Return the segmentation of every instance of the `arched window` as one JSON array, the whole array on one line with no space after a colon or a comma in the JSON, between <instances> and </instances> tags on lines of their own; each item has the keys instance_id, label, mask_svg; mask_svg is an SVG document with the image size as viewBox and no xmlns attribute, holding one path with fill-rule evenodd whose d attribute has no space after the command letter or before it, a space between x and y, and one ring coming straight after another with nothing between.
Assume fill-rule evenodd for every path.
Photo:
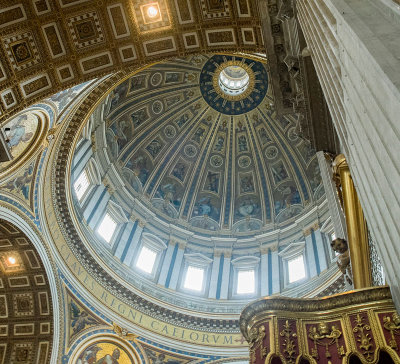
<instances>
[{"instance_id":1,"label":"arched window","mask_svg":"<svg viewBox=\"0 0 400 364\"><path fill-rule=\"evenodd\" d=\"M117 234L123 223L128 221L121 207L117 205L113 202L109 200L107 207L103 216L100 220L100 222L97 226L95 230L96 232L103 240L113 246Z\"/></svg>"},{"instance_id":2,"label":"arched window","mask_svg":"<svg viewBox=\"0 0 400 364\"><path fill-rule=\"evenodd\" d=\"M185 262L183 274L183 279L181 283L181 287L185 290L201 294L205 292L206 284L206 279L209 273L209 268L211 261L213 260L199 253L193 254L184 254Z\"/></svg>"},{"instance_id":3,"label":"arched window","mask_svg":"<svg viewBox=\"0 0 400 364\"><path fill-rule=\"evenodd\" d=\"M279 256L282 258L284 270L284 278L285 286L304 280L307 276L307 273L305 265L305 242L296 242L298 243L293 243L288 246L279 253Z\"/></svg>"},{"instance_id":4,"label":"arched window","mask_svg":"<svg viewBox=\"0 0 400 364\"><path fill-rule=\"evenodd\" d=\"M73 184L73 188L77 198L81 205L82 205L91 191L94 186L100 184L100 179L96 162L92 157L88 162L85 167L75 180Z\"/></svg>"},{"instance_id":5,"label":"arched window","mask_svg":"<svg viewBox=\"0 0 400 364\"><path fill-rule=\"evenodd\" d=\"M252 296L257 293L258 281L258 266L260 259L254 256L244 256L232 260L233 270L234 268L233 285L233 296L239 296L237 295L246 296Z\"/></svg>"},{"instance_id":6,"label":"arched window","mask_svg":"<svg viewBox=\"0 0 400 364\"><path fill-rule=\"evenodd\" d=\"M155 275L156 269L159 263L162 253L167 247L164 241L152 234L148 233L143 233L142 235L141 244L139 248L139 252L136 257L134 264L136 268L152 277L156 276Z\"/></svg>"}]
</instances>

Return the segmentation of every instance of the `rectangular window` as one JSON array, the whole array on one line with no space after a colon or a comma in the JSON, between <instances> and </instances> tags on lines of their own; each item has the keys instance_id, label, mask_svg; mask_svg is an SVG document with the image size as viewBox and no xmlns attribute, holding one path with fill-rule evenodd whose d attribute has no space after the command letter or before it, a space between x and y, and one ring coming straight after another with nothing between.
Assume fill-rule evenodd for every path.
<instances>
[{"instance_id":1,"label":"rectangular window","mask_svg":"<svg viewBox=\"0 0 400 364\"><path fill-rule=\"evenodd\" d=\"M200 290L201 292L203 287L204 273L204 269L199 267L189 266L187 270L185 279L184 284L184 288L200 292Z\"/></svg>"},{"instance_id":2,"label":"rectangular window","mask_svg":"<svg viewBox=\"0 0 400 364\"><path fill-rule=\"evenodd\" d=\"M237 276L237 293L240 294L251 294L255 292L255 271L253 270L239 270Z\"/></svg>"},{"instance_id":3,"label":"rectangular window","mask_svg":"<svg viewBox=\"0 0 400 364\"><path fill-rule=\"evenodd\" d=\"M147 273L151 274L156 260L157 254L155 251L145 246L143 246L140 252L136 263L136 267Z\"/></svg>"},{"instance_id":4,"label":"rectangular window","mask_svg":"<svg viewBox=\"0 0 400 364\"><path fill-rule=\"evenodd\" d=\"M80 201L87 190L90 184L86 171L84 170L78 177L74 183L74 185L73 185L76 195Z\"/></svg>"},{"instance_id":5,"label":"rectangular window","mask_svg":"<svg viewBox=\"0 0 400 364\"><path fill-rule=\"evenodd\" d=\"M99 234L105 241L110 242L111 239L114 233L117 226L117 224L108 213L106 213L98 228L97 227L97 231Z\"/></svg>"},{"instance_id":6,"label":"rectangular window","mask_svg":"<svg viewBox=\"0 0 400 364\"><path fill-rule=\"evenodd\" d=\"M288 276L289 283L292 283L300 280L305 278L306 277L304 264L303 255L300 255L295 258L288 260Z\"/></svg>"}]
</instances>

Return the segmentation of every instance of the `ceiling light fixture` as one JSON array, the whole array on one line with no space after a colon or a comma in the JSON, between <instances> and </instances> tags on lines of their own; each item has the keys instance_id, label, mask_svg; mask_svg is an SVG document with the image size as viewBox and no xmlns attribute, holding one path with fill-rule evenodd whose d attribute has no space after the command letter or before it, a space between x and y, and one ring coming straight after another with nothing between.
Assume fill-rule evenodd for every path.
<instances>
[{"instance_id":1,"label":"ceiling light fixture","mask_svg":"<svg viewBox=\"0 0 400 364\"><path fill-rule=\"evenodd\" d=\"M16 258L11 256L9 257L8 258L8 262L12 265L14 265L16 262Z\"/></svg>"},{"instance_id":2,"label":"ceiling light fixture","mask_svg":"<svg viewBox=\"0 0 400 364\"><path fill-rule=\"evenodd\" d=\"M151 18L153 18L157 16L158 15L158 11L157 7L153 6L149 6L151 7L148 7L147 11L147 15Z\"/></svg>"}]
</instances>

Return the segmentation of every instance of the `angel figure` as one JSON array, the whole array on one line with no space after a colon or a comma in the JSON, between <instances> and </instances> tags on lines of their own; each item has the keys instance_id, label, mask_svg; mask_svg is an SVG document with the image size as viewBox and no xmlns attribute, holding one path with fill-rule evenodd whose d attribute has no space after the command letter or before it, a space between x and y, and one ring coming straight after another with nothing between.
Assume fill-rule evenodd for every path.
<instances>
[{"instance_id":1,"label":"angel figure","mask_svg":"<svg viewBox=\"0 0 400 364\"><path fill-rule=\"evenodd\" d=\"M82 310L72 301L71 302L70 306L71 322L71 326L73 329L73 334L75 334L83 330L88 325L96 325L98 324L94 318L89 315L86 311Z\"/></svg>"}]
</instances>

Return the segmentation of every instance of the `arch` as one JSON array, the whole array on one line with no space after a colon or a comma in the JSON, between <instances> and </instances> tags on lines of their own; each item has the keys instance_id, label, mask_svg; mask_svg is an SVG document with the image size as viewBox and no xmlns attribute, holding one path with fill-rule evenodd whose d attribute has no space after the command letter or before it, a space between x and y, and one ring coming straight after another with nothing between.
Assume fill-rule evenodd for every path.
<instances>
[{"instance_id":1,"label":"arch","mask_svg":"<svg viewBox=\"0 0 400 364\"><path fill-rule=\"evenodd\" d=\"M269 364L284 364L284 362L279 356L275 355L274 355L270 357Z\"/></svg>"},{"instance_id":2,"label":"arch","mask_svg":"<svg viewBox=\"0 0 400 364\"><path fill-rule=\"evenodd\" d=\"M98 352L103 356L107 355L112 356L113 354L113 350L117 350L120 352L121 358L125 363L127 358L134 364L141 364L142 362L139 354L135 348L126 340L121 340L118 336L110 334L99 334L91 336L87 339L82 341L74 350L70 356L68 363L73 364L77 363L78 359L85 355L85 351L89 348L98 347L104 349ZM96 356L96 350L90 350L95 353L96 361L101 359ZM107 344L107 348L101 346L105 344Z\"/></svg>"},{"instance_id":3,"label":"arch","mask_svg":"<svg viewBox=\"0 0 400 364\"><path fill-rule=\"evenodd\" d=\"M50 124L50 117L46 110L38 107L33 107L17 114L16 114L14 118L8 120L4 127L5 128L9 127L14 134L5 136L11 139L8 144L11 151L12 159L8 162L2 163L2 167L0 171L0 179L8 176L28 161L40 148L43 142Z\"/></svg>"},{"instance_id":4,"label":"arch","mask_svg":"<svg viewBox=\"0 0 400 364\"><path fill-rule=\"evenodd\" d=\"M86 167L91 181L92 182L97 185L99 185L101 182L101 174L100 176L98 165L96 160L92 157L91 157L88 162Z\"/></svg>"},{"instance_id":5,"label":"arch","mask_svg":"<svg viewBox=\"0 0 400 364\"><path fill-rule=\"evenodd\" d=\"M385 350L380 350L379 355L379 359L377 363L378 364L388 364L395 363L395 361L390 353Z\"/></svg>"},{"instance_id":6,"label":"arch","mask_svg":"<svg viewBox=\"0 0 400 364\"><path fill-rule=\"evenodd\" d=\"M303 355L298 358L297 364L312 364L314 363L313 359L310 358Z\"/></svg>"},{"instance_id":7,"label":"arch","mask_svg":"<svg viewBox=\"0 0 400 364\"><path fill-rule=\"evenodd\" d=\"M50 363L57 363L58 359L60 339L62 338L61 332L60 319L61 306L59 301L60 297L57 284L57 278L49 250L34 227L30 223L20 216L18 212L10 208L0 204L0 219L13 225L18 230L24 234L25 236L33 246L38 254L47 277L50 292L52 307L53 339L51 347Z\"/></svg>"},{"instance_id":8,"label":"arch","mask_svg":"<svg viewBox=\"0 0 400 364\"><path fill-rule=\"evenodd\" d=\"M362 362L358 355L354 353L350 355L347 359L347 363L350 364L362 364Z\"/></svg>"}]
</instances>

